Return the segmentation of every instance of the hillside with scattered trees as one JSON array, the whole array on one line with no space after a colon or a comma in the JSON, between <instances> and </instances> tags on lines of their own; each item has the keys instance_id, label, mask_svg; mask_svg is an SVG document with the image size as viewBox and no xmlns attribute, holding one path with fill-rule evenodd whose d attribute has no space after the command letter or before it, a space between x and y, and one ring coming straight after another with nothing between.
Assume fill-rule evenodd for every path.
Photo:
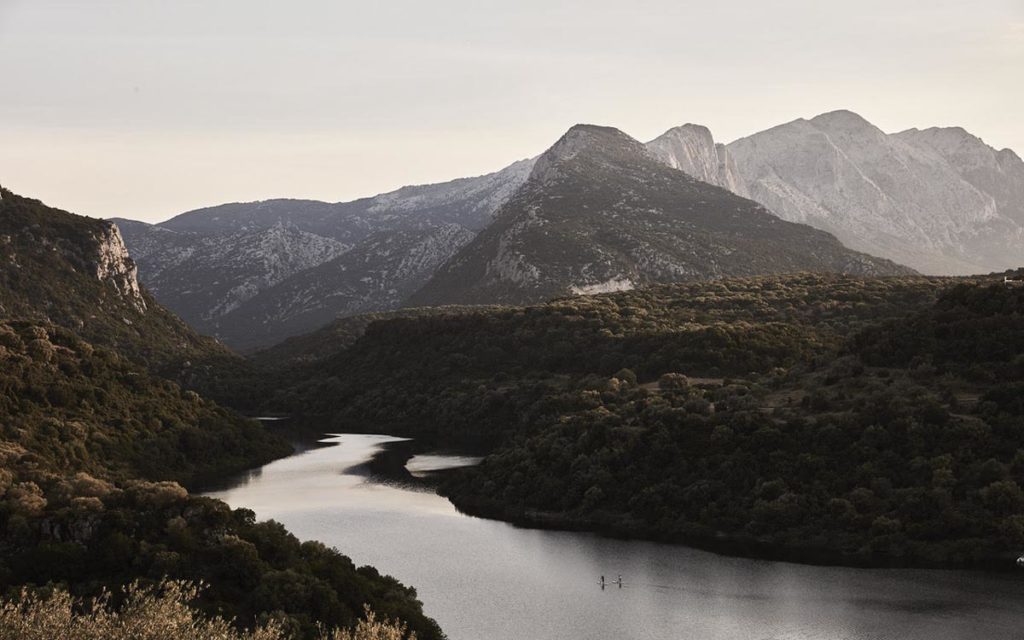
<instances>
[{"instance_id":1,"label":"hillside with scattered trees","mask_svg":"<svg viewBox=\"0 0 1024 640\"><path fill-rule=\"evenodd\" d=\"M160 306L136 281L134 267L115 229L107 222L83 218L4 191L0 193L0 599L0 637L16 637L28 625L40 639L57 625L88 637L194 637L200 628L229 637L321 638L324 629L355 629L367 606L381 616L402 621L421 638L444 638L436 623L424 615L414 590L317 542L301 542L275 522L257 522L253 512L190 494L184 487L262 464L292 452L291 446L259 424L208 399L208 394L252 380L252 366L211 339L201 337ZM130 583L140 590L140 606L208 621L190 636L170 630L173 619L140 619L135 627L104 626L103 617L78 617L82 610L68 611L68 602L117 597L106 595ZM205 584L188 603L159 599L151 589L166 584Z\"/></svg>"}]
</instances>

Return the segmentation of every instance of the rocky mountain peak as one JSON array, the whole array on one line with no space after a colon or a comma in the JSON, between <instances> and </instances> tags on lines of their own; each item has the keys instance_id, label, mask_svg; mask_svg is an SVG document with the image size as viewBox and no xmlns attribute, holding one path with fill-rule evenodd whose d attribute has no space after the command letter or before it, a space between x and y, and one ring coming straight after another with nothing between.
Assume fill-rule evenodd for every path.
<instances>
[{"instance_id":1,"label":"rocky mountain peak","mask_svg":"<svg viewBox=\"0 0 1024 640\"><path fill-rule=\"evenodd\" d=\"M728 189L739 195L747 196L747 189L739 175L733 158L724 145L715 142L710 130L702 125L688 123L669 130L646 145L648 150L658 159L672 168L680 170L701 181Z\"/></svg>"},{"instance_id":2,"label":"rocky mountain peak","mask_svg":"<svg viewBox=\"0 0 1024 640\"><path fill-rule=\"evenodd\" d=\"M649 153L643 144L616 128L586 124L577 124L569 129L557 142L538 158L529 179L536 181L547 182L562 176L564 168L575 161L584 160L601 160L631 156L638 157L649 157Z\"/></svg>"},{"instance_id":3,"label":"rocky mountain peak","mask_svg":"<svg viewBox=\"0 0 1024 640\"><path fill-rule=\"evenodd\" d=\"M785 223L757 204L671 167L642 144L619 131L603 127L576 126L540 157L531 177L497 214L494 222L436 271L431 279L405 303L409 306L448 304L519 304L539 301L553 296L615 291L655 283L712 278L735 274L776 273L802 270L867 274L895 274L909 271L891 263L848 251L833 237L806 226ZM712 141L706 153L717 153Z\"/></svg>"},{"instance_id":4,"label":"rocky mountain peak","mask_svg":"<svg viewBox=\"0 0 1024 640\"><path fill-rule=\"evenodd\" d=\"M1024 160L1013 150L1009 148L1003 148L997 153L1001 164L1014 165L1020 166L1024 164Z\"/></svg>"},{"instance_id":5,"label":"rocky mountain peak","mask_svg":"<svg viewBox=\"0 0 1024 640\"><path fill-rule=\"evenodd\" d=\"M877 127L858 114L849 110L841 109L821 114L810 119L811 123L820 128L850 131L879 131Z\"/></svg>"}]
</instances>

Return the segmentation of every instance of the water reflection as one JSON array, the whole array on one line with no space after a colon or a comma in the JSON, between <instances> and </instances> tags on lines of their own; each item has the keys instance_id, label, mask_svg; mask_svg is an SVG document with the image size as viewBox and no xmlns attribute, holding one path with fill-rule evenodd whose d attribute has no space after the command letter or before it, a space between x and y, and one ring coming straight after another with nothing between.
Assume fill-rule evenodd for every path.
<instances>
[{"instance_id":1,"label":"water reflection","mask_svg":"<svg viewBox=\"0 0 1024 640\"><path fill-rule=\"evenodd\" d=\"M419 454L414 456L406 463L405 467L413 477L424 478L435 472L462 467L473 466L481 461L483 457L475 456L470 456L435 454Z\"/></svg>"},{"instance_id":2,"label":"water reflection","mask_svg":"<svg viewBox=\"0 0 1024 640\"><path fill-rule=\"evenodd\" d=\"M812 638L873 639L1020 638L1024 615L1024 591L1017 577L960 572L865 570L817 567L723 557L682 547L608 539L586 534L518 529L507 524L460 515L448 501L428 491L388 485L351 471L365 464L383 445L400 440L386 436L340 435L325 439L336 446L310 450L271 464L215 495L233 505L254 509L259 517L279 520L302 538L318 539L338 547L360 564L371 564L417 588L428 614L436 618L453 640L640 639L665 640L682 638L755 640ZM597 582L602 574L610 583L621 573L624 587L609 584L603 591ZM445 466L445 455L433 455L428 462L433 469Z\"/></svg>"}]
</instances>

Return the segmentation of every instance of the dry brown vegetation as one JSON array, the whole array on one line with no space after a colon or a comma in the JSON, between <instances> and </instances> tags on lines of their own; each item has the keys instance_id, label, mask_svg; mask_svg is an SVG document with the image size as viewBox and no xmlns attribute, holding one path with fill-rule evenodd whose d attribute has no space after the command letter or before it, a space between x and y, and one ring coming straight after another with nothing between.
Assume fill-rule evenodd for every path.
<instances>
[{"instance_id":1,"label":"dry brown vegetation","mask_svg":"<svg viewBox=\"0 0 1024 640\"><path fill-rule=\"evenodd\" d=\"M135 581L125 589L119 606L114 604L115 598L108 592L98 598L85 601L74 598L65 591L58 590L46 595L23 590L19 600L0 603L0 640L288 640L291 636L274 620L248 631L240 631L231 622L220 617L208 617L198 614L190 605L198 596L203 587L191 582L166 580L154 586L145 586ZM386 619L378 620L374 612L365 607L365 618L353 629L339 629L321 632L320 640L415 640L415 633L408 633L406 626Z\"/></svg>"}]
</instances>

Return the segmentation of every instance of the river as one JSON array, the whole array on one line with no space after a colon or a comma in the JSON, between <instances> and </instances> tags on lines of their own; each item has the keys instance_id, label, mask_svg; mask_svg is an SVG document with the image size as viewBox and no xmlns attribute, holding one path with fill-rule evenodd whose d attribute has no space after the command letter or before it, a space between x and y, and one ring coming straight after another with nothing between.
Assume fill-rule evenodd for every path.
<instances>
[{"instance_id":1,"label":"river","mask_svg":"<svg viewBox=\"0 0 1024 640\"><path fill-rule=\"evenodd\" d=\"M370 564L416 588L427 614L435 618L452 640L786 640L983 639L1024 638L1024 574L991 574L959 571L875 570L823 567L726 557L680 546L611 539L583 533L532 530L459 514L448 501L430 491L373 480L360 467L395 437L348 434L326 437L324 447L306 450L253 471L208 494L236 507L252 508L260 519L276 519L302 539L315 539L336 547L359 564ZM410 466L418 473L473 461L439 453L410 460ZM609 583L603 590L598 581L602 574ZM621 574L624 586L611 583Z\"/></svg>"}]
</instances>

